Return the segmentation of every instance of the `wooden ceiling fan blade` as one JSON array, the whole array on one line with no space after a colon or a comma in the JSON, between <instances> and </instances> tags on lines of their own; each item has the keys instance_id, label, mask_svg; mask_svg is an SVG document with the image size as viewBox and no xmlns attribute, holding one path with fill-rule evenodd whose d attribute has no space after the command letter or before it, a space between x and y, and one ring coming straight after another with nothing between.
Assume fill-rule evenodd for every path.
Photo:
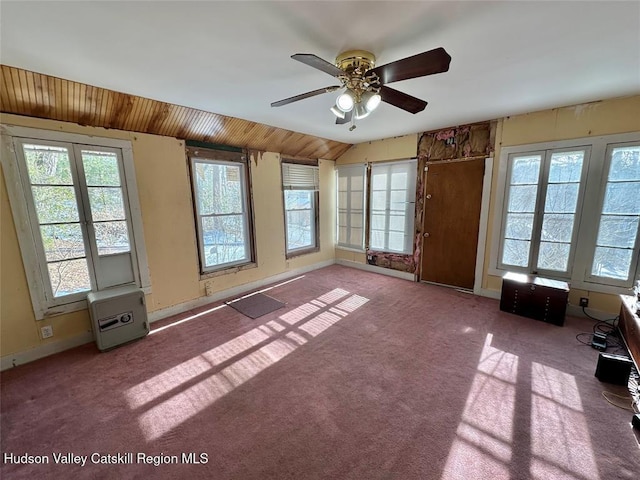
<instances>
[{"instance_id":1,"label":"wooden ceiling fan blade","mask_svg":"<svg viewBox=\"0 0 640 480\"><path fill-rule=\"evenodd\" d=\"M277 107L285 105L301 100L329 92L334 91L340 88L340 86L330 86L301 94L278 101L271 103L271 107Z\"/></svg>"},{"instance_id":2,"label":"wooden ceiling fan blade","mask_svg":"<svg viewBox=\"0 0 640 480\"><path fill-rule=\"evenodd\" d=\"M350 123L352 118L353 112L353 110L352 110L348 112L345 112L345 117L343 118L337 117L335 123L338 124L343 124Z\"/></svg>"},{"instance_id":3,"label":"wooden ceiling fan blade","mask_svg":"<svg viewBox=\"0 0 640 480\"><path fill-rule=\"evenodd\" d=\"M313 54L302 54L298 53L291 56L293 59L317 69L336 77L344 73L341 69L325 60Z\"/></svg>"},{"instance_id":4,"label":"wooden ceiling fan blade","mask_svg":"<svg viewBox=\"0 0 640 480\"><path fill-rule=\"evenodd\" d=\"M374 68L371 71L377 74L380 79L381 84L385 84L393 82L446 72L449 68L451 56L441 47L396 61Z\"/></svg>"},{"instance_id":5,"label":"wooden ceiling fan blade","mask_svg":"<svg viewBox=\"0 0 640 480\"><path fill-rule=\"evenodd\" d=\"M380 90L380 94L383 101L409 112L415 114L423 110L427 106L427 102L418 98L412 96L394 89L383 85Z\"/></svg>"}]
</instances>

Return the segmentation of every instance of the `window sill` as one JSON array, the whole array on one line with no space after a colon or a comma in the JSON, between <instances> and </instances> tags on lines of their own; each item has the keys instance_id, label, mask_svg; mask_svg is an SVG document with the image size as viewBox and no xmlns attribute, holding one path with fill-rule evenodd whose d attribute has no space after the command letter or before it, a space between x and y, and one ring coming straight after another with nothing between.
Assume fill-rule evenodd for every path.
<instances>
[{"instance_id":1,"label":"window sill","mask_svg":"<svg viewBox=\"0 0 640 480\"><path fill-rule=\"evenodd\" d=\"M200 272L200 280L205 280L209 279L230 274L238 273L238 272L250 269L257 268L258 264L255 262L252 262L243 264L239 265L236 265L209 272Z\"/></svg>"},{"instance_id":2,"label":"window sill","mask_svg":"<svg viewBox=\"0 0 640 480\"><path fill-rule=\"evenodd\" d=\"M548 275L540 275L540 277L563 281L569 283L570 290L581 290L605 294L616 295L628 295L632 287L624 287L601 284L589 282L582 280L574 280L570 278L562 277L556 277ZM520 273L527 273L516 269L510 270L505 270L494 267L488 269L488 275L502 278L507 272L512 271Z\"/></svg>"},{"instance_id":3,"label":"window sill","mask_svg":"<svg viewBox=\"0 0 640 480\"><path fill-rule=\"evenodd\" d=\"M289 252L286 253L286 259L291 259L302 256L310 254L319 252L321 248L317 247L312 247L312 248L297 250Z\"/></svg>"}]
</instances>

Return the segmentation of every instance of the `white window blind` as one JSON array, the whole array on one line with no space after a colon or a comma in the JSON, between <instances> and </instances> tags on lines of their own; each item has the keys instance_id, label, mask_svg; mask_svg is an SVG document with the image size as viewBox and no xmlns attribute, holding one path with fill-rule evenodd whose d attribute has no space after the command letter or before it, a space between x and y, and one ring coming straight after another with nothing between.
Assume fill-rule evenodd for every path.
<instances>
[{"instance_id":1,"label":"white window blind","mask_svg":"<svg viewBox=\"0 0 640 480\"><path fill-rule=\"evenodd\" d=\"M364 246L365 188L365 180L366 166L363 164L351 165L337 167L337 244L341 246L362 250Z\"/></svg>"},{"instance_id":2,"label":"white window blind","mask_svg":"<svg viewBox=\"0 0 640 480\"><path fill-rule=\"evenodd\" d=\"M409 254L413 253L413 244L417 165L416 159L407 161L379 164L373 164L371 168L370 223L370 248L374 250Z\"/></svg>"},{"instance_id":3,"label":"white window blind","mask_svg":"<svg viewBox=\"0 0 640 480\"><path fill-rule=\"evenodd\" d=\"M284 190L308 190L319 191L319 171L318 167L307 165L288 163L282 163L282 182Z\"/></svg>"}]
</instances>

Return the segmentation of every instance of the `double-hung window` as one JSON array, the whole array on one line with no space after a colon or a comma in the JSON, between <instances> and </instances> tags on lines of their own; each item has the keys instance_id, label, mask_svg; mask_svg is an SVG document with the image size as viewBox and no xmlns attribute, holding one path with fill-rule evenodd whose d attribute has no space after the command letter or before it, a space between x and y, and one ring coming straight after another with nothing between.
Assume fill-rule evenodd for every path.
<instances>
[{"instance_id":1,"label":"double-hung window","mask_svg":"<svg viewBox=\"0 0 640 480\"><path fill-rule=\"evenodd\" d=\"M502 198L502 213L499 217L498 241L491 250L496 275L508 270L537 274L570 281L572 287L609 293L623 293L619 287L629 288L640 275L640 132L515 147L504 147L501 156L501 185L498 198Z\"/></svg>"},{"instance_id":2,"label":"double-hung window","mask_svg":"<svg viewBox=\"0 0 640 480\"><path fill-rule=\"evenodd\" d=\"M409 160L380 164L375 163L371 167L370 214L369 225L370 230L369 247L374 250L407 254L413 254L414 219L415 211L417 160Z\"/></svg>"},{"instance_id":3,"label":"double-hung window","mask_svg":"<svg viewBox=\"0 0 640 480\"><path fill-rule=\"evenodd\" d=\"M201 273L206 273L250 263L254 260L250 209L248 187L248 163L245 155L240 152L234 152L188 148L188 155L190 159L196 217Z\"/></svg>"},{"instance_id":4,"label":"double-hung window","mask_svg":"<svg viewBox=\"0 0 640 480\"><path fill-rule=\"evenodd\" d=\"M86 292L102 290L114 286L131 284L147 287L149 283L130 146L129 142L6 126L3 136L3 161L36 318L40 319L47 315L85 308ZM4 155L12 149L13 155Z\"/></svg>"},{"instance_id":5,"label":"double-hung window","mask_svg":"<svg viewBox=\"0 0 640 480\"><path fill-rule=\"evenodd\" d=\"M366 187L366 166L363 164L338 166L337 169L337 245L362 251L364 247L364 230Z\"/></svg>"},{"instance_id":6,"label":"double-hung window","mask_svg":"<svg viewBox=\"0 0 640 480\"><path fill-rule=\"evenodd\" d=\"M318 166L295 163L284 162L282 164L282 180L284 204L286 251L288 257L317 250L318 246L318 207L319 173Z\"/></svg>"}]
</instances>

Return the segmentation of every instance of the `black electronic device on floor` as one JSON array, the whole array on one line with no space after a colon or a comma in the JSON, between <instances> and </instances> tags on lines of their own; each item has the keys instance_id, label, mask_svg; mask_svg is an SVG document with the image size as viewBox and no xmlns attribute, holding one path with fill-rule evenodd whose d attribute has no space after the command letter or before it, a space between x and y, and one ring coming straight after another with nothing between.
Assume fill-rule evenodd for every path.
<instances>
[{"instance_id":1,"label":"black electronic device on floor","mask_svg":"<svg viewBox=\"0 0 640 480\"><path fill-rule=\"evenodd\" d=\"M600 353L599 356L595 375L601 382L627 386L629 381L629 377L633 363L632 360L624 356L604 353Z\"/></svg>"}]
</instances>

